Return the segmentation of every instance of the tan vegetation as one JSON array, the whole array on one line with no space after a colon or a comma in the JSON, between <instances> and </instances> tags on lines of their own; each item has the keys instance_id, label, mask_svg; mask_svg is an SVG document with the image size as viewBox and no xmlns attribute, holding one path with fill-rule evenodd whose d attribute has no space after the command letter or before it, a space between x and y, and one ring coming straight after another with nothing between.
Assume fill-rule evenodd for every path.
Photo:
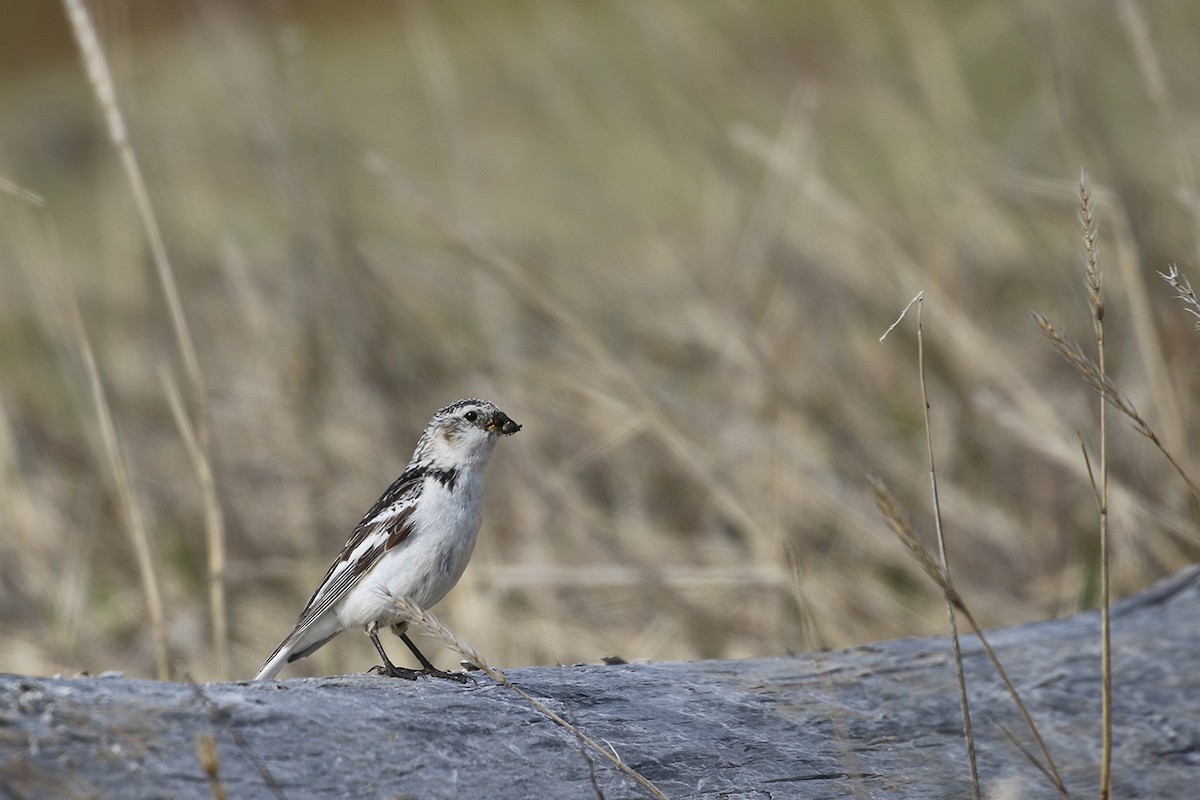
<instances>
[{"instance_id":1,"label":"tan vegetation","mask_svg":"<svg viewBox=\"0 0 1200 800\"><path fill-rule=\"evenodd\" d=\"M1099 602L1095 498L1076 430L1095 453L1096 396L1028 320L1031 306L1086 344L1091 316L1079 266L1079 167L1088 167L1105 268L1106 372L1187 472L1194 447L1197 332L1158 274L1173 262L1195 278L1200 206L1194 164L1200 11L1186 5L1059 3L694 3L675 0L650 4L362 3L338 16L326 5L98 3L92 10L196 355L193 369L119 149L114 146L60 7L22 12L29 40L5 49L0 102L0 671L156 673L156 648L133 524L144 530L163 613L171 675L249 677L292 622L352 526L406 462L422 425L439 405L467 394L491 398L526 427L491 463L484 529L473 565L436 614L499 667L583 660L754 656L946 631L941 594L875 512L867 472L884 478L921 533L932 530L925 439L910 326L877 340L912 295L925 291L924 345L941 507L954 583L984 627L1061 615ZM1109 430L1108 530L1114 599L1196 558L1196 503L1159 452L1115 415ZM348 634L286 674L364 671L373 661L369 641ZM447 666L456 657L430 640L420 646Z\"/></svg>"}]
</instances>

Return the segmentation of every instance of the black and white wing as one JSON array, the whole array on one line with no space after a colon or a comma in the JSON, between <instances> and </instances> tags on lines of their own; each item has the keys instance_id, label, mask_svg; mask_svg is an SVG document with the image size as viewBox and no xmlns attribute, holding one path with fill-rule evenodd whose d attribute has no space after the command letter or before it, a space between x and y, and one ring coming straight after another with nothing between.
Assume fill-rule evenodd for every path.
<instances>
[{"instance_id":1,"label":"black and white wing","mask_svg":"<svg viewBox=\"0 0 1200 800\"><path fill-rule=\"evenodd\" d=\"M412 531L411 518L425 478L429 471L428 464L418 464L410 467L385 491L356 527L301 613L293 630L271 655L256 679L271 678L287 663L306 656L320 647L339 631L324 635L319 634L313 642L308 635L315 624L365 576L382 556L405 540Z\"/></svg>"}]
</instances>

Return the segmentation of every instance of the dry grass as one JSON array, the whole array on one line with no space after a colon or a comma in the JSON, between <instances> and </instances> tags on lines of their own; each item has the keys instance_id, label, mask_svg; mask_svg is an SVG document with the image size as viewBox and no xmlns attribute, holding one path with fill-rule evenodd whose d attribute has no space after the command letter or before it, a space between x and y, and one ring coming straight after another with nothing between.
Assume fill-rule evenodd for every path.
<instances>
[{"instance_id":1,"label":"dry grass","mask_svg":"<svg viewBox=\"0 0 1200 800\"><path fill-rule=\"evenodd\" d=\"M1018 690L1009 677L1006 669L991 646L984 631L972 611L956 588L942 560L936 560L916 535L895 498L883 482L876 480L872 482L876 505L881 515L915 561L939 589L946 601L966 620L972 631L978 638L988 658L1012 699L1036 744L1040 758L1026 749L1012 733L1004 729L1008 736L1044 774L1063 798L1070 798L1067 789L1041 733ZM955 657L962 699L966 696L965 680L963 676L961 654L956 648ZM979 791L976 764L970 763L970 770L974 792L977 796ZM965 734L970 737L969 722L964 721ZM966 703L963 699L964 719L967 718Z\"/></svg>"},{"instance_id":2,"label":"dry grass","mask_svg":"<svg viewBox=\"0 0 1200 800\"><path fill-rule=\"evenodd\" d=\"M892 324L881 338L881 342L896 328L915 304L918 376L921 393L921 404L931 491L931 509L938 548L938 567L948 585L951 573L947 552L937 475L935 450L932 437L931 408L928 391L922 317L925 293L921 292L911 300L898 320ZM958 687L964 737L973 798L980 800L981 794L976 747L955 605L948 593L944 591ZM903 542L905 533L911 534L911 530L899 520L892 520L892 530L900 535ZM877 506L884 510L893 504L881 504L880 487L876 484Z\"/></svg>"},{"instance_id":3,"label":"dry grass","mask_svg":"<svg viewBox=\"0 0 1200 800\"><path fill-rule=\"evenodd\" d=\"M403 465L430 411L459 395L488 395L525 426L490 467L484 535L465 579L437 612L501 666L624 658L744 657L944 631L942 599L875 515L862 474L883 474L909 509L927 497L916 375L874 337L918 288L927 292L927 378L939 412L932 420L950 562L983 627L1071 613L1099 602L1093 498L1074 430L1089 430L1090 398L1024 321L1031 305L1058 319L1078 304L1071 225L1080 163L1088 163L1111 266L1105 276L1107 367L1186 471L1195 425L1179 411L1196 388L1194 335L1153 274L1175 260L1189 272L1200 195L1187 172L1200 97L1197 11L1124 4L1120 15L1098 15L1076 0L1046 10L1033 4L552 4L368 3L335 20L321 6L92 4L121 109L178 289L175 314L118 149L114 148L58 9L46 19L61 38L5 51L28 60L0 86L0 258L6 285L0 296L0 621L6 633L0 671L157 673L154 639L131 538L59 275L67 275L91 343L160 590L171 670L205 680L223 675L220 619L228 618L229 675L249 676L287 629L352 525ZM1109 466L1112 595L1128 594L1197 555L1196 506L1151 448L1129 446L1115 425ZM373 658L362 638L344 637L287 674L362 671Z\"/></svg>"},{"instance_id":4,"label":"dry grass","mask_svg":"<svg viewBox=\"0 0 1200 800\"><path fill-rule=\"evenodd\" d=\"M215 800L227 800L228 794L220 776L220 754L216 738L211 734L201 734L196 738L197 757L208 781L210 790Z\"/></svg>"}]
</instances>

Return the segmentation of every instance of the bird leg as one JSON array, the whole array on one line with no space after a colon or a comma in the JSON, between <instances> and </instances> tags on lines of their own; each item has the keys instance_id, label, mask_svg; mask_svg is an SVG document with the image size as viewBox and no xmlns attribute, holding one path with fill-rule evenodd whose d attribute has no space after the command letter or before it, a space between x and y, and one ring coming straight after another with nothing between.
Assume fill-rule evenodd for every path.
<instances>
[{"instance_id":1,"label":"bird leg","mask_svg":"<svg viewBox=\"0 0 1200 800\"><path fill-rule=\"evenodd\" d=\"M434 667L409 638L405 632L398 632L399 636L421 663L423 667L419 674L423 674L431 676L455 681L466 684L467 676L462 673L449 672L440 670ZM380 651L382 654L382 647Z\"/></svg>"},{"instance_id":2,"label":"bird leg","mask_svg":"<svg viewBox=\"0 0 1200 800\"><path fill-rule=\"evenodd\" d=\"M420 671L396 666L389 660L373 627L368 627L367 632L383 661L383 665L374 667L368 672L410 680L415 680L424 673Z\"/></svg>"}]
</instances>

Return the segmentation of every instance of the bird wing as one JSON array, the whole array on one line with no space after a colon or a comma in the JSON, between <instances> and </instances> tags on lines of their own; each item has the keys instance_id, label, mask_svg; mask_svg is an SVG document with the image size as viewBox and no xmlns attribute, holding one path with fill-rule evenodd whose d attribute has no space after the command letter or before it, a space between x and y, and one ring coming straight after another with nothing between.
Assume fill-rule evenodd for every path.
<instances>
[{"instance_id":1,"label":"bird wing","mask_svg":"<svg viewBox=\"0 0 1200 800\"><path fill-rule=\"evenodd\" d=\"M413 532L411 519L424 477L428 474L428 465L415 465L408 468L384 493L358 524L300 615L294 629L274 653L272 658L291 643L297 641L309 628L338 602L378 561L384 554L404 541Z\"/></svg>"}]
</instances>

